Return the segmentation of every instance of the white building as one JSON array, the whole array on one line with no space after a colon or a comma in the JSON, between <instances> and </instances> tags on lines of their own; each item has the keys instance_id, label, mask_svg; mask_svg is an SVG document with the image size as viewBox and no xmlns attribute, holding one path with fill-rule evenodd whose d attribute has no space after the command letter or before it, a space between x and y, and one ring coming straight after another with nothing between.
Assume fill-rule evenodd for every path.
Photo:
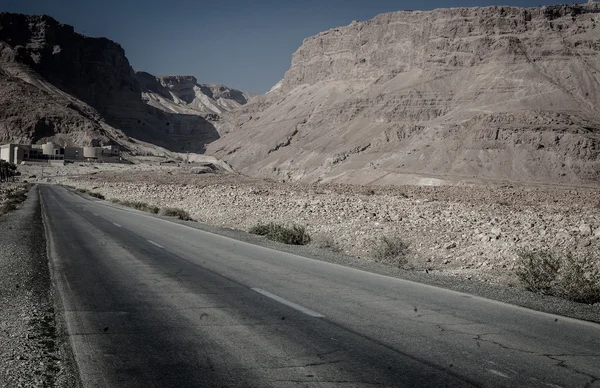
<instances>
[{"instance_id":1,"label":"white building","mask_svg":"<svg viewBox=\"0 0 600 388\"><path fill-rule=\"evenodd\" d=\"M92 161L117 162L121 160L119 147L114 145L99 147L61 147L51 142L48 142L42 145L5 144L0 146L0 159L16 164L19 164L24 161L41 162L46 162L55 160L62 161L66 160L77 161Z\"/></svg>"}]
</instances>

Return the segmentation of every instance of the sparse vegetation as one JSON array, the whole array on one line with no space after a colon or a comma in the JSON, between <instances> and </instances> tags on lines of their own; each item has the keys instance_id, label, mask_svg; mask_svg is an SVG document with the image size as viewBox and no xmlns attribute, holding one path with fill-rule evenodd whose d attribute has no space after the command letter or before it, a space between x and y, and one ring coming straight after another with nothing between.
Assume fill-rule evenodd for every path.
<instances>
[{"instance_id":1,"label":"sparse vegetation","mask_svg":"<svg viewBox=\"0 0 600 388\"><path fill-rule=\"evenodd\" d=\"M519 278L528 290L545 294L552 294L552 290L555 290L557 279L561 264L559 259L553 256L550 252L545 250L541 251L529 251L524 250L517 252L521 262L516 273Z\"/></svg>"},{"instance_id":2,"label":"sparse vegetation","mask_svg":"<svg viewBox=\"0 0 600 388\"><path fill-rule=\"evenodd\" d=\"M588 252L577 256L570 253L561 258L548 251L522 251L518 252L520 259L520 264L517 270L517 275L528 290L548 295L559 296L577 302L591 304L600 302L600 258L594 252Z\"/></svg>"},{"instance_id":3,"label":"sparse vegetation","mask_svg":"<svg viewBox=\"0 0 600 388\"><path fill-rule=\"evenodd\" d=\"M340 252L343 250L342 249L339 245L331 236L325 235L321 235L316 238L313 240L314 245L321 249L325 249L330 250L334 252Z\"/></svg>"},{"instance_id":4,"label":"sparse vegetation","mask_svg":"<svg viewBox=\"0 0 600 388\"><path fill-rule=\"evenodd\" d=\"M83 193L84 194L88 192L88 190L82 188L78 188L77 190L79 193Z\"/></svg>"},{"instance_id":5,"label":"sparse vegetation","mask_svg":"<svg viewBox=\"0 0 600 388\"><path fill-rule=\"evenodd\" d=\"M188 212L180 208L177 208L168 207L164 208L161 208L159 212L160 215L172 217L176 217L182 220L193 220L190 216Z\"/></svg>"},{"instance_id":6,"label":"sparse vegetation","mask_svg":"<svg viewBox=\"0 0 600 388\"><path fill-rule=\"evenodd\" d=\"M297 225L287 226L271 222L267 224L258 224L250 229L249 232L253 234L264 236L271 240L291 245L305 245L309 243L311 239L304 226Z\"/></svg>"},{"instance_id":7,"label":"sparse vegetation","mask_svg":"<svg viewBox=\"0 0 600 388\"><path fill-rule=\"evenodd\" d=\"M408 263L409 244L407 243L399 237L395 236L383 236L380 240L376 241L372 250L372 256L375 261L400 267Z\"/></svg>"},{"instance_id":8,"label":"sparse vegetation","mask_svg":"<svg viewBox=\"0 0 600 388\"><path fill-rule=\"evenodd\" d=\"M116 199L111 199L111 202L136 209L142 211L148 212L154 214L158 214L160 210L159 206L150 205L144 202L134 201L123 201Z\"/></svg>"},{"instance_id":9,"label":"sparse vegetation","mask_svg":"<svg viewBox=\"0 0 600 388\"><path fill-rule=\"evenodd\" d=\"M105 200L105 196L103 194L95 192L89 192L88 194L89 196L103 200Z\"/></svg>"},{"instance_id":10,"label":"sparse vegetation","mask_svg":"<svg viewBox=\"0 0 600 388\"><path fill-rule=\"evenodd\" d=\"M17 167L15 164L7 162L3 160L0 160L0 182L6 181L7 182L12 178L13 182L15 176L19 176L20 172L17 171Z\"/></svg>"},{"instance_id":11,"label":"sparse vegetation","mask_svg":"<svg viewBox=\"0 0 600 388\"><path fill-rule=\"evenodd\" d=\"M17 209L17 205L23 202L27 197L27 188L14 188L16 189L11 189L7 191L6 197L6 201L0 208L0 214L4 214Z\"/></svg>"}]
</instances>

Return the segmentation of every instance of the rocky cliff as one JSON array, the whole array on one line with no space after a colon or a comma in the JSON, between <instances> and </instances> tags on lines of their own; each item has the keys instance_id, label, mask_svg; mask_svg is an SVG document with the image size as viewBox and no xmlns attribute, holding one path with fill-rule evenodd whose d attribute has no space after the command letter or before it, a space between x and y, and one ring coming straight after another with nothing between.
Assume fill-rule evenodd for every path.
<instances>
[{"instance_id":1,"label":"rocky cliff","mask_svg":"<svg viewBox=\"0 0 600 388\"><path fill-rule=\"evenodd\" d=\"M382 14L371 20L333 29L306 39L293 56L291 66L280 86L231 114L222 126L223 137L208 146L209 153L223 158L246 173L289 180L326 181L381 184L400 183L430 183L500 180L563 184L598 184L600 177L600 14L591 6L552 6L536 8L500 7L446 9Z\"/></svg>"},{"instance_id":2,"label":"rocky cliff","mask_svg":"<svg viewBox=\"0 0 600 388\"><path fill-rule=\"evenodd\" d=\"M172 151L204 152L205 145L219 138L213 119L218 119L218 114L209 109L200 109L200 103L187 106L188 94L185 84L195 77L168 77L158 78L146 73L136 74L131 67L121 46L105 38L92 38L76 33L73 27L62 24L48 16L32 16L0 12L0 38L2 54L0 58L0 76L10 81L0 83L0 97L8 108L0 114L0 141L38 141L52 139L65 143L82 144L115 142L120 143L128 142L132 138L160 146ZM153 94L152 88L159 94L171 99L171 105L153 104L151 99L141 97ZM245 103L223 97L223 103L215 102L223 110ZM210 103L213 99L206 96L206 101ZM243 92L229 91L244 96ZM183 109L172 109L176 105Z\"/></svg>"},{"instance_id":3,"label":"rocky cliff","mask_svg":"<svg viewBox=\"0 0 600 388\"><path fill-rule=\"evenodd\" d=\"M143 99L150 105L166 111L204 115L209 118L217 121L220 115L247 103L253 95L223 85L199 84L196 78L192 76L160 76L156 77L146 72L137 72L136 76L142 88Z\"/></svg>"}]
</instances>

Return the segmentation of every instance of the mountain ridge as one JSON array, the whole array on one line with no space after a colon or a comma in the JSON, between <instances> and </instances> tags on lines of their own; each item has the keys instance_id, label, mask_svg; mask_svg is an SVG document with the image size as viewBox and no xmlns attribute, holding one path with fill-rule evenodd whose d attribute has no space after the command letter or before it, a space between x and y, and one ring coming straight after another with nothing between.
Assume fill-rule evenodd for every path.
<instances>
[{"instance_id":1,"label":"mountain ridge","mask_svg":"<svg viewBox=\"0 0 600 388\"><path fill-rule=\"evenodd\" d=\"M221 124L221 138L207 146L207 153L226 160L244 173L282 180L371 184L426 184L472 182L484 180L570 184L598 184L600 180L600 113L600 14L594 6L549 6L540 8L492 7L441 9L430 11L403 11L379 15L370 20L331 29L306 39L292 57L292 63L279 87L228 115Z\"/></svg>"},{"instance_id":2,"label":"mountain ridge","mask_svg":"<svg viewBox=\"0 0 600 388\"><path fill-rule=\"evenodd\" d=\"M171 106L152 105L141 99L145 93L120 44L105 38L87 37L76 32L72 26L62 24L50 16L0 13L0 38L2 53L0 57L0 68L3 78L10 79L12 88L2 89L9 84L0 85L0 95L7 107L0 116L0 138L3 142L16 141L24 142L53 140L62 143L82 145L117 143L126 148L143 149L142 153L189 152L203 153L205 145L219 137L215 124L221 113L237 104L234 100L214 101L219 113L204 109L191 109L181 112ZM250 97L251 96L222 86L222 94L232 93ZM21 93L16 92L15 85L20 85ZM213 94L219 92L219 88L214 91L205 86ZM25 83L38 88L39 93Z\"/></svg>"}]
</instances>

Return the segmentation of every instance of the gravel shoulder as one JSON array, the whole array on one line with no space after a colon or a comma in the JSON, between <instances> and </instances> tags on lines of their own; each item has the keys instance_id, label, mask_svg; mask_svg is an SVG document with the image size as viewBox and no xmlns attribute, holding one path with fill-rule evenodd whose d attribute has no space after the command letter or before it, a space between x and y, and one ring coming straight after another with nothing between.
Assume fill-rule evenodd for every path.
<instances>
[{"instance_id":1,"label":"gravel shoulder","mask_svg":"<svg viewBox=\"0 0 600 388\"><path fill-rule=\"evenodd\" d=\"M155 217L166 219L194 228L223 236L277 250L370 272L449 289L543 312L593 322L600 323L600 304L590 305L572 302L561 298L536 294L517 287L509 287L473 279L452 276L436 271L407 270L367 260L328 249L324 249L312 244L301 246L288 245L272 241L260 236L254 235L241 230L211 225L205 223L192 221L184 221L168 217L153 215ZM106 201L106 205L131 211L138 212L129 208Z\"/></svg>"},{"instance_id":2,"label":"gravel shoulder","mask_svg":"<svg viewBox=\"0 0 600 388\"><path fill-rule=\"evenodd\" d=\"M27 199L14 211L0 217L0 387L73 387L78 386L77 378L71 360L68 342L57 313L62 310L53 290L46 251L46 241L38 191L36 186L29 191Z\"/></svg>"}]
</instances>

